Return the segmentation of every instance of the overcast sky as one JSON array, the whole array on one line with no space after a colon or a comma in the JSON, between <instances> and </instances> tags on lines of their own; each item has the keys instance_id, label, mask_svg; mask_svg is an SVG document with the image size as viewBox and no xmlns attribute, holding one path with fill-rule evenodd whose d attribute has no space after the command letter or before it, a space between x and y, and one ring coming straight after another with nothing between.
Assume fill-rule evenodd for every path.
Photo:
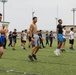
<instances>
[{"instance_id":1,"label":"overcast sky","mask_svg":"<svg viewBox=\"0 0 76 75\"><path fill-rule=\"evenodd\" d=\"M73 14L72 10L71 12L72 8L76 8L76 0L8 0L8 1L5 6L6 6L5 11L6 11L5 14L5 21L9 21L10 22L9 29L12 30L15 28L17 28L19 32L20 31L24 29L28 29L30 24L31 24L32 20L31 21L32 17L32 8L35 12L35 16L39 17L38 18L38 21L37 26L38 24L38 29L47 30L55 30L56 26L56 22L55 18L57 17L57 4L58 6L58 18L62 19L63 20L63 24L67 24L67 25L71 24L69 25L73 24ZM2 11L2 4L0 1L0 13L4 13Z\"/></svg>"}]
</instances>

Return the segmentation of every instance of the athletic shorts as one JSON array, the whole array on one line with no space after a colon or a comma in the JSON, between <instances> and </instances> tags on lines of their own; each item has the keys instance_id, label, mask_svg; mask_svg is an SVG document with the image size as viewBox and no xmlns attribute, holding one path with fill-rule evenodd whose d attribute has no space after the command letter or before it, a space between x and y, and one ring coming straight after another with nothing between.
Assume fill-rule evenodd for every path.
<instances>
[{"instance_id":1,"label":"athletic shorts","mask_svg":"<svg viewBox=\"0 0 76 75\"><path fill-rule=\"evenodd\" d=\"M58 42L63 42L64 40L63 39L63 35L62 34L58 34Z\"/></svg>"},{"instance_id":2,"label":"athletic shorts","mask_svg":"<svg viewBox=\"0 0 76 75\"><path fill-rule=\"evenodd\" d=\"M63 38L63 42L66 42L66 38Z\"/></svg>"},{"instance_id":3,"label":"athletic shorts","mask_svg":"<svg viewBox=\"0 0 76 75\"><path fill-rule=\"evenodd\" d=\"M73 45L74 43L74 39L70 40L69 39L69 43Z\"/></svg>"},{"instance_id":4,"label":"athletic shorts","mask_svg":"<svg viewBox=\"0 0 76 75\"><path fill-rule=\"evenodd\" d=\"M26 40L22 40L22 43L26 43Z\"/></svg>"},{"instance_id":5,"label":"athletic shorts","mask_svg":"<svg viewBox=\"0 0 76 75\"><path fill-rule=\"evenodd\" d=\"M40 40L38 34L34 34L33 38L34 36L34 42L32 42L34 46L36 46L40 47Z\"/></svg>"},{"instance_id":6,"label":"athletic shorts","mask_svg":"<svg viewBox=\"0 0 76 75\"><path fill-rule=\"evenodd\" d=\"M0 41L1 43L5 43L5 37L3 36L1 36L1 40Z\"/></svg>"},{"instance_id":7,"label":"athletic shorts","mask_svg":"<svg viewBox=\"0 0 76 75\"><path fill-rule=\"evenodd\" d=\"M0 36L0 46L1 48L4 44L4 37Z\"/></svg>"},{"instance_id":8,"label":"athletic shorts","mask_svg":"<svg viewBox=\"0 0 76 75\"><path fill-rule=\"evenodd\" d=\"M12 42L16 43L16 38L12 38Z\"/></svg>"}]
</instances>

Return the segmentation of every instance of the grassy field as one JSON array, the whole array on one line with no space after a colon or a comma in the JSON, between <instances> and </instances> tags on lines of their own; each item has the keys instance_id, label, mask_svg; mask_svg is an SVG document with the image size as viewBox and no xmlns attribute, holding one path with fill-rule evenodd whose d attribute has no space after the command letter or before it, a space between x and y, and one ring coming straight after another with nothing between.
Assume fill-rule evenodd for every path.
<instances>
[{"instance_id":1,"label":"grassy field","mask_svg":"<svg viewBox=\"0 0 76 75\"><path fill-rule=\"evenodd\" d=\"M28 59L29 52L30 54L31 49L28 48L28 45L27 47L27 51L22 50L20 45L20 41L19 40L16 46L16 50L14 52L11 47L7 47L6 51L5 49L5 53L2 58L1 60L0 58L0 75L24 75L24 73L24 72L28 72L26 73L25 74L26 75L75 75L76 73L76 50L72 51L69 50L69 44L67 40L66 49L66 54L65 52L60 54L62 55L58 57L57 57L53 54L55 53L53 53L56 48L56 41L54 41L53 46L52 48L51 48L47 46L45 47L47 48L41 49L40 50L37 55L38 60L33 62L29 62L31 61ZM74 44L74 48L76 49L76 47Z\"/></svg>"}]
</instances>

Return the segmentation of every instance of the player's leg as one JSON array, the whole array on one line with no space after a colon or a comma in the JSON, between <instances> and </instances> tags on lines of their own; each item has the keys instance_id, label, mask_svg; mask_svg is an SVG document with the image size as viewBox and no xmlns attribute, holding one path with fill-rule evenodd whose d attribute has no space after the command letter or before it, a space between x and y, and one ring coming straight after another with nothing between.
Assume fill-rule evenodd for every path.
<instances>
[{"instance_id":1,"label":"player's leg","mask_svg":"<svg viewBox=\"0 0 76 75\"><path fill-rule=\"evenodd\" d=\"M25 40L23 43L23 49L26 50L25 46L26 42Z\"/></svg>"},{"instance_id":2,"label":"player's leg","mask_svg":"<svg viewBox=\"0 0 76 75\"><path fill-rule=\"evenodd\" d=\"M14 51L15 49L15 41L16 43L15 39L12 39L12 47Z\"/></svg>"},{"instance_id":3,"label":"player's leg","mask_svg":"<svg viewBox=\"0 0 76 75\"><path fill-rule=\"evenodd\" d=\"M54 52L56 56L59 56L60 54L60 49L62 45L63 41L63 37L62 34L58 34L58 43L57 48Z\"/></svg>"},{"instance_id":4,"label":"player's leg","mask_svg":"<svg viewBox=\"0 0 76 75\"><path fill-rule=\"evenodd\" d=\"M36 61L37 59L36 55L39 50L40 46L40 40L38 36L37 41L37 47L34 52L33 55L33 57Z\"/></svg>"},{"instance_id":5,"label":"player's leg","mask_svg":"<svg viewBox=\"0 0 76 75\"><path fill-rule=\"evenodd\" d=\"M70 39L70 50L74 50L73 46L74 42L73 38L71 41Z\"/></svg>"},{"instance_id":6,"label":"player's leg","mask_svg":"<svg viewBox=\"0 0 76 75\"><path fill-rule=\"evenodd\" d=\"M29 42L28 47L30 48L32 44L31 37L29 37Z\"/></svg>"},{"instance_id":7,"label":"player's leg","mask_svg":"<svg viewBox=\"0 0 76 75\"><path fill-rule=\"evenodd\" d=\"M0 50L0 59L4 53L3 49L4 51L4 49L1 45Z\"/></svg>"}]
</instances>

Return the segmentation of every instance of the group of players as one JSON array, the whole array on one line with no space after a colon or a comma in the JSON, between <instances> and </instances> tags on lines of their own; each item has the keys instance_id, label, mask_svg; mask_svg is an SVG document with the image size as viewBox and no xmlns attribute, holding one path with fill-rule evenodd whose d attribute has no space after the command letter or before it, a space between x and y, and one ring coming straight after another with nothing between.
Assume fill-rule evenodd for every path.
<instances>
[{"instance_id":1,"label":"group of players","mask_svg":"<svg viewBox=\"0 0 76 75\"><path fill-rule=\"evenodd\" d=\"M28 57L31 61L34 61L34 59L37 60L37 59L36 55L40 48L41 48L40 44L42 43L43 48L45 48L45 47L43 43L43 39L41 34L41 30L39 31L38 31L36 23L37 23L37 17L33 17L33 19L32 23L29 28L29 49L31 44L32 44L32 50ZM59 56L60 55L60 51L63 51L61 52L65 51L66 37L67 33L66 35L66 26L62 26L62 22L63 23L61 19L60 20L59 18L56 32L57 36L57 40L58 42L56 50L54 52L56 56ZM0 34L1 32L0 37L0 59L2 57L3 53L4 46L3 48L4 41L3 43L4 39L3 40L4 36L3 34L6 34L8 30L7 29L2 27L0 30ZM9 38L10 42L8 46L12 46L13 50L15 50L15 46L17 37L17 32L16 31L18 30L14 29L14 32L10 31ZM23 30L21 34L21 45L24 50L26 50L25 43L26 45L27 35L27 30ZM74 28L69 29L71 30L69 36L69 38L70 48L68 49L73 50L74 50L73 46L74 42ZM50 33L50 47L52 47L52 42L54 37L52 33L52 30ZM49 44L48 41L48 36L49 38L48 32L47 30L46 35L46 45ZM0 14L0 22L2 19L2 14Z\"/></svg>"}]
</instances>

